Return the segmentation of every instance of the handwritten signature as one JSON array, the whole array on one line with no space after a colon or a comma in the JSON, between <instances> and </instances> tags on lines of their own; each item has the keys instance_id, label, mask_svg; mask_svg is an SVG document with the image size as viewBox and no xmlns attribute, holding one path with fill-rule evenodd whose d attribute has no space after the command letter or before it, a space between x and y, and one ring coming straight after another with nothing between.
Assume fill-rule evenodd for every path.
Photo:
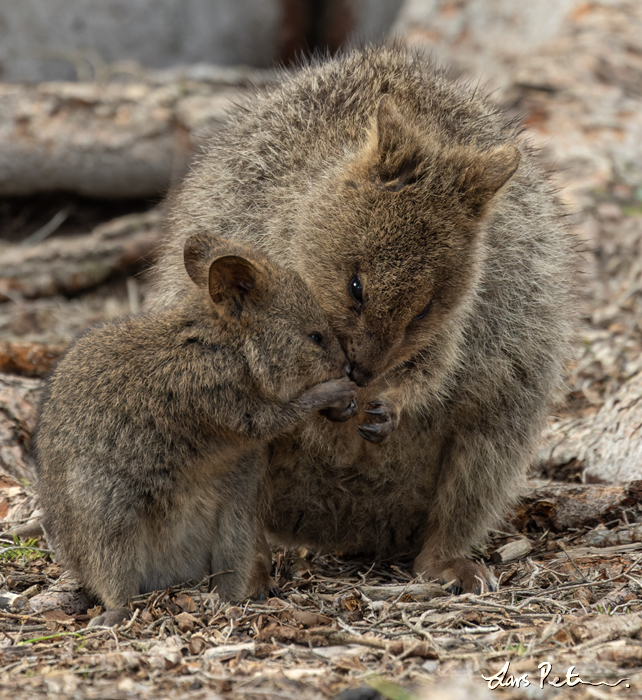
<instances>
[{"instance_id":1,"label":"handwritten signature","mask_svg":"<svg viewBox=\"0 0 642 700\"><path fill-rule=\"evenodd\" d=\"M614 683L609 683L605 681L592 682L583 680L578 673L575 672L575 666L570 666L567 670L565 676L561 678L557 676L550 680L548 678L552 670L552 665L548 662L542 662L536 667L540 670L539 685L540 689L543 689L545 683L551 686L559 688L566 686L572 687L581 684L596 686L603 685L614 687L630 679L628 678L623 678ZM528 677L528 673L518 676L513 675L509 673L510 661L506 661L503 667L494 675L487 677L482 674L482 678L488 682L488 688L492 690L501 687L511 687L515 688L528 687L531 683ZM629 684L626 682L625 687L630 688Z\"/></svg>"}]
</instances>

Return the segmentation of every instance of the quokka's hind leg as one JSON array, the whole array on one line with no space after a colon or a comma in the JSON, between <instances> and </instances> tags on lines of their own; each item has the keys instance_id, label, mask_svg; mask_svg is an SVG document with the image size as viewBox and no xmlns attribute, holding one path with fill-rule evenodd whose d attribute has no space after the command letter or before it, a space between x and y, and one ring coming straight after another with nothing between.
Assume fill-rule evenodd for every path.
<instances>
[{"instance_id":1,"label":"quokka's hind leg","mask_svg":"<svg viewBox=\"0 0 642 700\"><path fill-rule=\"evenodd\" d=\"M248 595L253 598L264 600L269 597L275 597L279 595L279 590L276 582L271 574L272 564L272 553L264 533L260 530L257 534L254 564L250 581Z\"/></svg>"},{"instance_id":2,"label":"quokka's hind leg","mask_svg":"<svg viewBox=\"0 0 642 700\"><path fill-rule=\"evenodd\" d=\"M217 590L223 600L238 601L254 593L253 588L257 570L257 544L259 540L258 517L258 487L261 474L266 467L266 451L262 448L254 451L242 458L233 469L222 478L219 487L222 506L213 540L211 563L212 584Z\"/></svg>"},{"instance_id":3,"label":"quokka's hind leg","mask_svg":"<svg viewBox=\"0 0 642 700\"><path fill-rule=\"evenodd\" d=\"M531 445L521 443L512 436L525 432L520 424L519 407L513 407L512 411L495 426L486 426L483 431L478 425L461 420L445 442L442 454L441 474L435 490L435 497L431 503L428 536L414 564L415 571L447 582L452 581L452 592L476 593L497 590L497 582L486 567L464 558L470 552L471 546L482 539L494 523L498 522L519 491L523 474L526 472ZM508 435L503 432L508 427Z\"/></svg>"},{"instance_id":4,"label":"quokka's hind leg","mask_svg":"<svg viewBox=\"0 0 642 700\"><path fill-rule=\"evenodd\" d=\"M128 547L127 541L118 542L101 552L99 548L94 551L99 553L90 558L86 568L87 572L85 576L87 588L95 593L107 610L89 622L89 626L113 626L119 624L130 617L129 603L133 597L140 594L143 577L140 570L141 564L140 557L137 553L135 547Z\"/></svg>"}]
</instances>

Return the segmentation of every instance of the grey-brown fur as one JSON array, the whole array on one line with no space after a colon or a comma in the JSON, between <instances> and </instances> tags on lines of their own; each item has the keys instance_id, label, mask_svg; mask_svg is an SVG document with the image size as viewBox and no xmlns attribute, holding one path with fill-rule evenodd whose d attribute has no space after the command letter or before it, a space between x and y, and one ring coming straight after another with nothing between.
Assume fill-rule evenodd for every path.
<instances>
[{"instance_id":1,"label":"grey-brown fur","mask_svg":"<svg viewBox=\"0 0 642 700\"><path fill-rule=\"evenodd\" d=\"M299 428L295 439L274 439L265 487L264 520L272 535L286 543L382 555L413 553L416 571L458 580L459 587L472 591L488 573L461 560L514 503L549 408L559 398L571 324L575 262L571 237L547 178L513 124L476 91L448 80L427 61L393 48L367 48L332 60L315 62L237 109L173 198L165 253L158 270L160 307L185 293L180 254L185 237L201 229L255 244L301 274L315 294L347 354L360 385L358 422L333 424L316 419ZM362 282L363 304L357 304L348 291L354 275Z\"/></svg>"},{"instance_id":2,"label":"grey-brown fur","mask_svg":"<svg viewBox=\"0 0 642 700\"><path fill-rule=\"evenodd\" d=\"M346 375L346 358L315 301L298 274L278 268L247 246L199 233L185 244L183 274L191 286L184 296L168 309L116 321L85 333L76 341L52 373L41 408L36 437L39 497L45 512L45 526L57 552L67 566L115 615L100 618L100 622L113 622L134 595L229 570L211 581L227 601L266 592L269 577L263 532L257 522L257 488L265 466L268 439L293 429L312 411L327 409L340 419L348 419L355 388Z\"/></svg>"}]
</instances>

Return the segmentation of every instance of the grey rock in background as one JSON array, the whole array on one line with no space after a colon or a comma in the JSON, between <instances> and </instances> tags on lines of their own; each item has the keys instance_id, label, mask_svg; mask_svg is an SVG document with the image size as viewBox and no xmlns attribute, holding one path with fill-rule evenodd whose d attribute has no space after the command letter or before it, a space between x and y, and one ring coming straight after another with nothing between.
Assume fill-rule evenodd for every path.
<instances>
[{"instance_id":1,"label":"grey rock in background","mask_svg":"<svg viewBox=\"0 0 642 700\"><path fill-rule=\"evenodd\" d=\"M46 80L90 79L110 74L109 64L127 61L147 67L162 68L178 64L204 62L224 65L245 64L264 67L279 61L288 62L305 49L327 46L334 50L356 36L357 40L381 38L389 28L402 4L401 0L0 0L0 80L32 82ZM129 69L121 65L117 69Z\"/></svg>"}]
</instances>

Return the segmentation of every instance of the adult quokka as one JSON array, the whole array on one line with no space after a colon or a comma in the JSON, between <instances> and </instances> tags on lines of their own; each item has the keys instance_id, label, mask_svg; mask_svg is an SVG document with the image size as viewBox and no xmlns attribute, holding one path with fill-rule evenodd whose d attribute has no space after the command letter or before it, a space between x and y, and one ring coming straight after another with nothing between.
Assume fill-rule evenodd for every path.
<instances>
[{"instance_id":1,"label":"adult quokka","mask_svg":"<svg viewBox=\"0 0 642 700\"><path fill-rule=\"evenodd\" d=\"M296 439L274 439L263 494L263 522L274 537L287 544L379 555L413 554L416 572L455 581L455 590L473 591L494 584L486 569L463 559L515 501L549 409L560 396L572 322L576 262L572 238L550 182L514 123L474 89L447 80L430 62L394 47L361 49L334 59L315 61L234 110L172 200L166 248L158 269L157 309L184 295L188 287L181 273L183 240L201 230L256 245L305 278L349 358L352 376L359 385L359 420L337 425L316 418L297 428Z\"/></svg>"}]
</instances>

